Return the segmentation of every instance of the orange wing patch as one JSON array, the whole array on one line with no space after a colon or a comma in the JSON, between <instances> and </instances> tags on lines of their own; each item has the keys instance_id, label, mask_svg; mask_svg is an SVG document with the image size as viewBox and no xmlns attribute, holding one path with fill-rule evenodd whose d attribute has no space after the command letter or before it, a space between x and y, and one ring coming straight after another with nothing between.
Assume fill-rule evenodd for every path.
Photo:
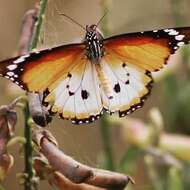
<instances>
[{"instance_id":1,"label":"orange wing patch","mask_svg":"<svg viewBox=\"0 0 190 190\"><path fill-rule=\"evenodd\" d=\"M49 88L53 88L63 79L67 76L69 71L75 66L76 62L83 58L84 52L84 44L72 44L49 49L43 50L39 52L36 52L13 59L8 60L1 62L0 67L0 71L4 77L9 79L21 87L25 90L32 92L42 92Z\"/></svg>"},{"instance_id":2,"label":"orange wing patch","mask_svg":"<svg viewBox=\"0 0 190 190\"><path fill-rule=\"evenodd\" d=\"M179 47L186 43L189 43L190 37L190 28L188 27L186 28L182 28L170 29L150 31L146 32L126 34L112 37L105 40L105 49L108 54L113 54L124 62L127 62L145 70L151 71L156 71L161 69L167 61L170 55L174 53Z\"/></svg>"},{"instance_id":3,"label":"orange wing patch","mask_svg":"<svg viewBox=\"0 0 190 190\"><path fill-rule=\"evenodd\" d=\"M132 64L137 66L142 69L150 71L154 71L159 69L162 68L166 60L171 53L169 47L167 47L167 40L165 39L161 39L155 40L147 37L143 39L139 37L135 38L124 39L123 38L116 40L117 42L116 43L112 42L107 42L105 46L106 46L106 50L109 54L113 54L125 62L129 62Z\"/></svg>"},{"instance_id":4,"label":"orange wing patch","mask_svg":"<svg viewBox=\"0 0 190 190\"><path fill-rule=\"evenodd\" d=\"M48 54L36 60L32 60L26 63L24 67L24 71L22 76L21 79L25 85L26 84L29 91L43 91L48 88L51 89L55 88L55 86L59 84L61 80L62 80L67 77L67 76L69 72L82 57L83 55L83 48L81 47L69 47L62 50L64 51L51 52Z\"/></svg>"}]
</instances>

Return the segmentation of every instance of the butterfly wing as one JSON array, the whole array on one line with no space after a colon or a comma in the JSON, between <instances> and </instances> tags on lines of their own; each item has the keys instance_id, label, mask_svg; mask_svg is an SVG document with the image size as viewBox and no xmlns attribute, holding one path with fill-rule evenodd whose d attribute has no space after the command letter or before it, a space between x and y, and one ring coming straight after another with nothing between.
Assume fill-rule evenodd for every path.
<instances>
[{"instance_id":1,"label":"butterfly wing","mask_svg":"<svg viewBox=\"0 0 190 190\"><path fill-rule=\"evenodd\" d=\"M55 81L59 82L61 79L60 74L64 79L68 72L76 65L76 58L81 60L84 50L84 46L81 44L71 44L73 45L60 46L55 48L42 50L43 51L37 52L37 51L20 57L14 58L0 62L0 73L2 76L11 80L17 84L25 90L32 92L42 92L46 90L49 86L53 85Z\"/></svg>"},{"instance_id":2,"label":"butterfly wing","mask_svg":"<svg viewBox=\"0 0 190 190\"><path fill-rule=\"evenodd\" d=\"M119 112L119 116L122 117L131 113L137 109L143 106L145 100L149 94L152 87L152 79L151 74L150 72L137 67L128 63L128 64L124 63L121 59L112 54L107 54L103 59L101 63L101 66L104 72L108 76L109 80L107 85L111 85L110 86L113 90L112 94L112 98L109 98L105 92L102 81L100 81L100 90L102 98L104 108L110 113L116 112L117 111Z\"/></svg>"},{"instance_id":3,"label":"butterfly wing","mask_svg":"<svg viewBox=\"0 0 190 190\"><path fill-rule=\"evenodd\" d=\"M97 81L98 81L97 74L93 64L91 64L87 58L84 58L80 64L78 65L71 71L69 76L55 87L50 89L51 92L47 95L44 101L52 104L51 112L58 112L60 116L64 119L70 119L74 123L78 124L87 123L91 122L99 118L102 113L103 106L102 103L99 88Z\"/></svg>"},{"instance_id":4,"label":"butterfly wing","mask_svg":"<svg viewBox=\"0 0 190 190\"><path fill-rule=\"evenodd\" d=\"M96 81L96 74L95 70L85 55L85 48L84 44L72 44L38 52L34 52L28 55L0 62L0 75L11 80L25 90L32 92L44 92L44 103L47 105L51 105L51 112L58 112L60 116L66 119L69 119L76 123L79 123L92 121L98 118L102 110L102 105L99 90Z\"/></svg>"},{"instance_id":5,"label":"butterfly wing","mask_svg":"<svg viewBox=\"0 0 190 190\"><path fill-rule=\"evenodd\" d=\"M143 32L133 33L115 36L107 39L104 42L105 50L108 54L112 54L114 55L124 62L128 62L136 66L145 70L152 71L150 72L159 70L166 64L169 57L172 54L181 46L190 42L190 27L183 28L167 29Z\"/></svg>"},{"instance_id":6,"label":"butterfly wing","mask_svg":"<svg viewBox=\"0 0 190 190\"><path fill-rule=\"evenodd\" d=\"M124 116L134 111L142 106L146 98L149 94L151 90L152 84L152 78L150 72L159 70L166 64L169 57L172 54L181 46L185 44L190 42L190 27L186 28L168 29L162 30L158 30L139 33L135 33L127 34L116 36L104 40L105 54L101 62L102 68L109 78L110 85L113 90L113 98L109 99L106 95L105 90L101 86L101 95L102 93L104 107L110 112L119 111L119 116ZM100 82L100 86L104 83Z\"/></svg>"}]
</instances>

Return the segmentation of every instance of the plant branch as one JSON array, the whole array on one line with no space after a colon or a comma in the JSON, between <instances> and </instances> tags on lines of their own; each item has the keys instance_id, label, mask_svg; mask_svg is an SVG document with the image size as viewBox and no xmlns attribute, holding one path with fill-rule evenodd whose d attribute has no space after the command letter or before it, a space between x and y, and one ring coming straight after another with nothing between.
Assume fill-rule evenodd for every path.
<instances>
[{"instance_id":1,"label":"plant branch","mask_svg":"<svg viewBox=\"0 0 190 190\"><path fill-rule=\"evenodd\" d=\"M80 184L82 183L97 187L104 188L102 189L117 190L123 190L129 182L133 182L133 180L128 176L114 172L93 168L83 164L79 163L69 156L65 155L62 151L58 149L57 143L55 140L55 138L51 135L49 131L41 129L38 129L33 131L33 141L36 142L36 143L39 148L41 153L45 156L49 163L55 171L60 173L70 180L72 183L76 184Z\"/></svg>"},{"instance_id":2,"label":"plant branch","mask_svg":"<svg viewBox=\"0 0 190 190\"><path fill-rule=\"evenodd\" d=\"M38 42L40 33L41 27L43 20L46 7L47 3L47 0L41 0L40 3L39 12L37 17L37 21L36 21L34 29L32 35L30 46L30 50L31 50L37 47Z\"/></svg>"},{"instance_id":3,"label":"plant branch","mask_svg":"<svg viewBox=\"0 0 190 190\"><path fill-rule=\"evenodd\" d=\"M41 0L40 3L40 7L36 6L34 10L29 10L25 15L22 28L20 42L20 52L19 50L20 55L22 55L28 53L34 48L36 47L38 42L40 31L41 26L45 9L47 1L48 0ZM25 121L25 128L24 135L26 140L25 147L25 170L26 176L25 180L24 185L25 190L30 190L34 189L34 175L33 164L33 152L32 137L32 133L31 126L29 123L30 116L29 105L27 101L23 109Z\"/></svg>"}]
</instances>

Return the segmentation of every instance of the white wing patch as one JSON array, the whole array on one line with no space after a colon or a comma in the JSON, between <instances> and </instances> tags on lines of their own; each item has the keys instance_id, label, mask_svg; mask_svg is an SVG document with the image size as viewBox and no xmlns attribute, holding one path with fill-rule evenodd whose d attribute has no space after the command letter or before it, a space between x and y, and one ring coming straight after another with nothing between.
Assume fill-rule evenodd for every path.
<instances>
[{"instance_id":1,"label":"white wing patch","mask_svg":"<svg viewBox=\"0 0 190 190\"><path fill-rule=\"evenodd\" d=\"M123 117L124 116L134 111L142 106L146 97L149 93L151 88L152 78L149 72L146 71L141 69L136 68L128 63L125 63L121 61L121 60L114 57L109 57L109 55L106 56L106 57L102 59L101 66L102 68L109 78L110 84L113 89L113 98L111 99L107 97L101 85L101 80L100 83L100 89L102 97L103 103L104 108L109 112L111 113L117 111L119 112L119 116Z\"/></svg>"},{"instance_id":2,"label":"white wing patch","mask_svg":"<svg viewBox=\"0 0 190 190\"><path fill-rule=\"evenodd\" d=\"M78 124L91 122L99 118L103 108L101 100L100 93L98 85L98 80L96 71L94 65L90 63L86 58L84 61L77 65L68 73L67 77L60 82L47 96L44 101L48 102L52 105L51 112L58 112L61 117L65 119L70 119L74 123Z\"/></svg>"}]
</instances>

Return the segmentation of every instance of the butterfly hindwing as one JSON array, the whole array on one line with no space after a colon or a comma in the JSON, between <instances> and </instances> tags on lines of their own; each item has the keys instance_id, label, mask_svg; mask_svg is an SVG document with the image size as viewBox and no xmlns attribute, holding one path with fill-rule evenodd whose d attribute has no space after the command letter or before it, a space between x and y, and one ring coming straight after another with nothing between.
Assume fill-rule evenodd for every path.
<instances>
[{"instance_id":1,"label":"butterfly hindwing","mask_svg":"<svg viewBox=\"0 0 190 190\"><path fill-rule=\"evenodd\" d=\"M106 96L105 92L102 87L100 89L102 97L104 107L107 111L111 113L117 111L119 112L119 116L122 117L134 111L139 108L143 105L146 98L149 94L152 86L152 78L150 72L147 71L136 67L135 66L125 62L113 55L107 54L103 59L101 63L103 69L109 78L110 85L113 90L113 98L111 98L111 99ZM100 87L101 85L101 80L100 82Z\"/></svg>"},{"instance_id":2,"label":"butterfly hindwing","mask_svg":"<svg viewBox=\"0 0 190 190\"><path fill-rule=\"evenodd\" d=\"M44 101L53 104L52 109L51 107L52 112L58 112L61 117L65 119L70 119L74 123L78 124L91 122L99 118L103 108L101 100L100 93L97 81L97 74L95 70L94 65L91 64L87 58L83 58L81 62L72 69L69 76L53 89L51 91L46 97Z\"/></svg>"},{"instance_id":3,"label":"butterfly hindwing","mask_svg":"<svg viewBox=\"0 0 190 190\"><path fill-rule=\"evenodd\" d=\"M134 65L138 67L151 72L159 70L166 64L168 59L170 55L174 53L177 49L185 44L190 43L190 26L185 28L181 28L167 29L142 32L125 34L111 37L105 40L104 43L105 49L108 54L112 54L124 61L129 62Z\"/></svg>"}]
</instances>

